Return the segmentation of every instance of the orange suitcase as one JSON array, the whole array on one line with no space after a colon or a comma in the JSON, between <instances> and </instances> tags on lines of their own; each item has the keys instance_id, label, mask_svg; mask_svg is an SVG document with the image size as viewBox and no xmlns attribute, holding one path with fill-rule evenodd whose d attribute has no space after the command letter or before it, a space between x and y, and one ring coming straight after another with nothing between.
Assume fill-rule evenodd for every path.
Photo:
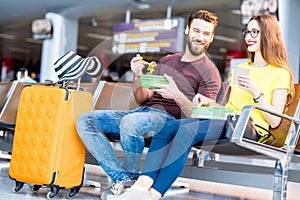
<instances>
[{"instance_id":1,"label":"orange suitcase","mask_svg":"<svg viewBox=\"0 0 300 200\"><path fill-rule=\"evenodd\" d=\"M85 147L77 134L75 124L77 117L82 113L91 110L92 100L92 94L88 92L73 90L51 86L27 86L22 90L20 100L18 107L11 160L9 172L10 177L17 182L13 190L17 192L23 187L24 183L32 184L31 191L38 191L42 185L49 185L51 190L47 195L47 199L51 199L55 197L61 188L71 188L70 192L67 194L67 198L71 198L77 194L81 187L83 182L85 157L86 153Z\"/></svg>"}]
</instances>

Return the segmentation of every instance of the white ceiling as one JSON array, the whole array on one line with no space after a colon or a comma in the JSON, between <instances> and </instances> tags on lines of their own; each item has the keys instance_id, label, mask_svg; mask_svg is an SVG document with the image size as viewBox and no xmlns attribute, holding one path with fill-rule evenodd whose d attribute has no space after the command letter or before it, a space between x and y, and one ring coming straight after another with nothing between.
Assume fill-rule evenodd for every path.
<instances>
[{"instance_id":1,"label":"white ceiling","mask_svg":"<svg viewBox=\"0 0 300 200\"><path fill-rule=\"evenodd\" d=\"M217 59L223 59L225 50L245 50L241 35L241 31L243 28L239 14L233 14L232 10L238 10L240 5L240 0L143 0L2 0L1 4L0 21L0 55L3 59L12 57L18 59L25 65L38 65L40 61L41 49L41 41L33 41L30 27L33 19L42 18L46 12L53 12L58 13L68 18L79 20L78 48L78 53L83 56L88 55L91 50L100 43L104 39L94 39L86 36L87 33L93 33L108 36L112 36L112 30L115 22L125 22L125 14L127 9L131 9L131 19L144 19L165 18L167 15L167 7L171 5L172 9L171 16L174 17L180 16L185 18L193 11L200 9L207 9L216 13L219 17L219 25L217 29L217 35L209 51ZM149 9L142 10L137 8L138 2L146 3L150 5ZM91 26L91 20L94 16L99 25L96 27ZM226 42L222 40L227 37L236 39L236 42Z\"/></svg>"}]
</instances>

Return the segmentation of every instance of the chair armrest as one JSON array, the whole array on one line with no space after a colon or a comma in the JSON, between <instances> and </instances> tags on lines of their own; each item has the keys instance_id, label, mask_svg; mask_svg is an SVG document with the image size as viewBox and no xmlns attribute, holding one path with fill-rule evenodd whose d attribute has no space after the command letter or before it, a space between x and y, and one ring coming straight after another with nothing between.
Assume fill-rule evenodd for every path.
<instances>
[{"instance_id":1,"label":"chair armrest","mask_svg":"<svg viewBox=\"0 0 300 200\"><path fill-rule=\"evenodd\" d=\"M244 133L246 128L246 123L250 118L250 114L253 109L257 109L277 116L286 119L290 121L294 124L294 131L288 131L284 147L280 149L282 149L294 151L296 143L297 143L299 135L300 121L300 119L286 115L276 111L268 109L255 105L246 105L242 110L238 121L235 129L232 136L231 141L232 142L237 143L241 143L246 138L243 138ZM268 146L264 144L258 143L256 143L266 146ZM298 116L298 113L295 115Z\"/></svg>"}]
</instances>

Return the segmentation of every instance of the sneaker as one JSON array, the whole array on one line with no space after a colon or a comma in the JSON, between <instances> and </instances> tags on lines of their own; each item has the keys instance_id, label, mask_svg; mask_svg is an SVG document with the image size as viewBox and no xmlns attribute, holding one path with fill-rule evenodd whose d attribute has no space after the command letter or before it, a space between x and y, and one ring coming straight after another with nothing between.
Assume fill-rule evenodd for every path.
<instances>
[{"instance_id":1,"label":"sneaker","mask_svg":"<svg viewBox=\"0 0 300 200\"><path fill-rule=\"evenodd\" d=\"M101 195L101 199L100 197L101 200L106 200L112 197L112 196L116 196L112 193L111 188L110 186L109 188L104 191Z\"/></svg>"},{"instance_id":2,"label":"sneaker","mask_svg":"<svg viewBox=\"0 0 300 200\"><path fill-rule=\"evenodd\" d=\"M149 191L145 189L137 188L128 188L130 189L126 189L123 193L118 196L110 196L106 199L109 200L142 200L153 200L153 199Z\"/></svg>"},{"instance_id":3,"label":"sneaker","mask_svg":"<svg viewBox=\"0 0 300 200\"><path fill-rule=\"evenodd\" d=\"M130 188L135 182L135 180L133 179L127 179L129 180L120 181L111 185L107 190L102 193L101 198L103 200L109 199L110 196L117 196L123 193L125 189Z\"/></svg>"}]
</instances>

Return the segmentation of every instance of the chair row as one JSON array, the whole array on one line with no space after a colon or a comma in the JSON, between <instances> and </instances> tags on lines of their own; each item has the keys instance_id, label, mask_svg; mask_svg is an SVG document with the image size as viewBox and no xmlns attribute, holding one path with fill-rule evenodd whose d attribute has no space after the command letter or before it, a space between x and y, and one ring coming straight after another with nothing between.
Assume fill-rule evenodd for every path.
<instances>
[{"instance_id":1,"label":"chair row","mask_svg":"<svg viewBox=\"0 0 300 200\"><path fill-rule=\"evenodd\" d=\"M224 140L214 141L212 143L206 142L194 147L197 149L208 151L227 156L235 156L237 160L247 158L254 163L246 162L247 164L240 165L235 161L227 163L227 168L221 176L216 176L212 173L208 173L207 170L212 170L209 172L216 172L216 167L209 169L205 167L206 173L211 175L203 179L223 182L224 177L230 170L235 171L238 180L242 169L246 174L246 178L239 182L229 177L225 182L236 184L243 184L247 186L266 188L267 184L271 186L267 189L273 189L273 199L286 199L287 193L287 181L290 180L300 182L300 170L291 170L293 177L288 177L288 174L291 162L300 163L300 160L294 152L299 152L300 142L298 142L300 125L300 112L299 108L300 96L300 84L295 84L296 95L292 103L286 108L287 112L282 114L256 106L246 106L242 111L239 122L234 132L232 137ZM250 114L253 109L256 109L276 115L282 118L281 124L275 129L270 129L277 139L274 146L269 145L256 142L243 138L244 126L250 117ZM134 99L132 85L129 83L106 83L103 88L96 103L95 109L109 110L112 109L122 109L126 110L135 108L137 105ZM190 159L192 163L187 163L186 167L182 174L183 177L201 179L203 172L203 168L199 168L198 164L194 162L199 160L196 150L196 154ZM264 181L259 184L255 180L252 185L248 182L257 178L258 173L273 177L273 180L267 179L268 183L264 185ZM266 171L266 167L260 168L261 162L271 162L270 166ZM87 159L87 162L96 163L93 159ZM225 93L223 99L226 99L227 93ZM120 150L119 146L116 150Z\"/></svg>"},{"instance_id":2,"label":"chair row","mask_svg":"<svg viewBox=\"0 0 300 200\"><path fill-rule=\"evenodd\" d=\"M208 151L217 153L221 155L233 156L237 156L237 160L241 160L245 158L253 159L253 163L249 163L242 165L234 161L228 162L226 167L217 165L221 169L203 167L199 167L198 160L199 151L195 150L195 154L184 170L182 176L187 178L209 180L237 184L242 184L255 187L265 187L260 184L250 184L251 180L248 175L253 174L251 177L256 177L257 173L271 175L273 178L272 191L273 189L273 199L286 199L287 181L291 180L300 182L300 178L292 178L300 176L300 171L292 170L292 176L288 174L291 162L300 163L300 161L294 153L297 152L300 146L298 140L299 134L300 112L299 108L300 92L300 84L295 84L296 93L296 97L293 102L289 105L287 115L276 113L270 110L255 106L246 106L243 110L239 121L232 137L226 140L218 141L211 144L207 142L195 147L196 149ZM104 82L103 81L96 83L81 83L80 90L88 91L93 93L93 103L92 108L96 110L127 110L136 108L138 105L135 101L133 93L133 88L131 83L124 83ZM259 109L263 111L272 113L284 119L279 127L271 131L278 138L275 146L254 142L243 138L243 134L244 126L249 118L250 112L254 109ZM29 83L13 82L11 83L0 83L1 96L0 101L2 105L0 112L0 121L14 124L17 111L17 106L22 88ZM266 161L273 160L269 170L261 170L259 162L262 160ZM241 176L240 175L242 169L248 178L237 182L237 178L231 173L236 172L237 177ZM92 156L87 153L86 163L93 164L97 164ZM12 141L7 142L10 146L5 148L3 141L1 139L0 150L10 150ZM231 177L224 178L229 171ZM78 86L70 84L70 88ZM116 152L120 151L120 148L115 148ZM218 174L223 171L222 175Z\"/></svg>"}]
</instances>

